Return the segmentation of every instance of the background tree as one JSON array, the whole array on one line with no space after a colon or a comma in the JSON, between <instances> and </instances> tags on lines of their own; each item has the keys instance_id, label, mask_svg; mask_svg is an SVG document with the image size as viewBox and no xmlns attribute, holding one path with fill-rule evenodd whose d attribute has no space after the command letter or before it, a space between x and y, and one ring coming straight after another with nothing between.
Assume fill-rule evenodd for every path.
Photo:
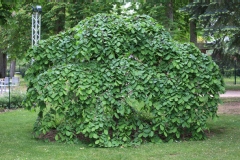
<instances>
[{"instance_id":1,"label":"background tree","mask_svg":"<svg viewBox=\"0 0 240 160\"><path fill-rule=\"evenodd\" d=\"M78 0L65 2L59 2L51 1L53 2L37 1L29 0L24 3L20 2L16 3L14 10L14 16L9 16L5 21L5 25L1 27L2 32L2 37L8 37L6 38L2 38L3 41L1 46L5 48L4 53L9 55L8 57L13 60L17 59L20 60L24 57L26 49L30 48L31 22L31 8L37 4L42 6L43 10L42 15L42 22L41 39L43 40L49 38L49 37L74 26L82 20L87 17L92 16L98 13L111 13L114 3L117 7L117 13L122 15L120 8L126 1L120 1L116 2L112 1L111 2L107 1ZM153 17L159 22L165 26L174 38L174 39L184 41L188 41L188 28L189 28L186 16L182 15L177 11L180 6L186 5L187 1L182 1L180 2L172 0L170 1L151 1L137 0L132 2L132 6L128 9L135 9L136 14L145 14L149 15ZM12 69L16 68L13 65ZM13 8L10 13L13 12ZM13 69L11 73L14 73Z\"/></svg>"},{"instance_id":2,"label":"background tree","mask_svg":"<svg viewBox=\"0 0 240 160\"><path fill-rule=\"evenodd\" d=\"M10 75L13 76L15 72L16 59L21 60L24 56L26 52L31 46L31 20L32 6L36 6L37 2L29 1L24 3L20 2L11 7L12 4L8 2L1 5L1 26L0 30L1 42L0 56L1 72L1 77L6 77L7 55L11 63L11 71ZM110 5L102 5L99 3L92 3L88 2L86 3L83 1L76 4L72 3L51 2L49 3L41 2L41 0L38 4L43 7L42 20L41 35L41 39L46 39L50 36L55 35L69 27L77 24L83 18L90 16L99 12L105 12L106 8L110 10L111 9ZM77 13L74 12L74 9L78 10L81 14L79 14L83 17L79 17Z\"/></svg>"},{"instance_id":3,"label":"background tree","mask_svg":"<svg viewBox=\"0 0 240 160\"><path fill-rule=\"evenodd\" d=\"M174 39L179 41L188 42L189 40L189 23L188 16L183 14L177 11L181 8L185 6L188 4L188 0L179 1L175 0L146 0L144 1L136 1L132 2L132 4L125 12L129 11L130 10L134 10L135 12L133 13L138 14L145 14L150 16L154 18L155 19L169 31ZM117 8L115 9L118 14L122 14L120 9L121 7L124 3L117 3Z\"/></svg>"},{"instance_id":4,"label":"background tree","mask_svg":"<svg viewBox=\"0 0 240 160\"><path fill-rule=\"evenodd\" d=\"M30 13L31 7L28 5L24 5L23 7L19 7L17 11L12 11L12 12L11 16L7 18L7 21L3 28L3 32L2 35L4 38L2 41L2 46L5 46L8 57L11 62L10 71L10 77L14 76L15 71L16 61L17 59L21 60L24 56L24 55L29 48L31 44L31 22L31 11Z\"/></svg>"},{"instance_id":5,"label":"background tree","mask_svg":"<svg viewBox=\"0 0 240 160\"><path fill-rule=\"evenodd\" d=\"M64 30L65 28L66 18L65 20L66 14L66 3L51 2L49 3L43 3L42 6L43 10L42 14L41 33L41 39L45 39L52 35L55 35Z\"/></svg>"},{"instance_id":6,"label":"background tree","mask_svg":"<svg viewBox=\"0 0 240 160\"><path fill-rule=\"evenodd\" d=\"M0 2L0 45L6 37L2 36L4 32L3 24L4 25L5 25L7 21L7 18L11 16L11 9L10 5ZM6 76L7 60L6 47L5 47L1 45L0 46L0 78L2 78Z\"/></svg>"},{"instance_id":7,"label":"background tree","mask_svg":"<svg viewBox=\"0 0 240 160\"><path fill-rule=\"evenodd\" d=\"M112 11L113 5L115 3L111 2L107 3L103 1L99 1L101 2L85 2L79 3L81 2L75 3L69 3L68 8L67 25L69 28L73 27L79 23L79 22L87 17L93 16L94 15L98 13L110 13L111 9Z\"/></svg>"},{"instance_id":8,"label":"background tree","mask_svg":"<svg viewBox=\"0 0 240 160\"><path fill-rule=\"evenodd\" d=\"M240 24L239 19L240 15L239 6L240 8L240 3L235 1L221 1L217 2L211 1L205 1L205 3L201 3L192 1L192 3L183 8L184 12L190 15L190 19L197 22L197 27L202 31L202 35L206 41L206 42L210 43L209 47L214 49L213 53L213 57L220 65L225 66L231 65L237 61L239 61L240 49L239 41L240 31Z\"/></svg>"}]
</instances>

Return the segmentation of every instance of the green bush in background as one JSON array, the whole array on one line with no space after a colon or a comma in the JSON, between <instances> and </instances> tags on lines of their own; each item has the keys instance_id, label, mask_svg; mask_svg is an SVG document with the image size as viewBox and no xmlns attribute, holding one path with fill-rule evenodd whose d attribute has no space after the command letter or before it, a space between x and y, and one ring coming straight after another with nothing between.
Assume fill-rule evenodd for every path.
<instances>
[{"instance_id":1,"label":"green bush in background","mask_svg":"<svg viewBox=\"0 0 240 160\"><path fill-rule=\"evenodd\" d=\"M224 84L217 65L212 61L210 57L203 54L192 44L174 42L167 31L152 18L144 15L138 15L125 17L115 15L99 14L82 21L72 29L41 42L38 47L29 50L26 62L34 59L33 63L26 73L25 77L28 82L28 89L25 104L26 108L39 110L38 118L35 124L34 131L37 137L44 135L53 130L57 132L54 140L71 143L84 138L91 146L110 147L125 145L135 145L147 142L165 142L183 138L197 140L204 139L204 132L207 128L206 121L209 117L216 118L219 94L224 92Z\"/></svg>"},{"instance_id":2,"label":"green bush in background","mask_svg":"<svg viewBox=\"0 0 240 160\"><path fill-rule=\"evenodd\" d=\"M25 94L23 93L14 92L10 94L10 108L9 105L9 95L7 94L3 94L5 95L0 96L0 108L5 108L14 109L21 108L23 107L22 103L25 98Z\"/></svg>"},{"instance_id":3,"label":"green bush in background","mask_svg":"<svg viewBox=\"0 0 240 160\"><path fill-rule=\"evenodd\" d=\"M231 69L221 69L221 72L224 77L230 77L235 76L235 69L233 68ZM240 78L240 69L236 69L236 76L239 76Z\"/></svg>"}]
</instances>

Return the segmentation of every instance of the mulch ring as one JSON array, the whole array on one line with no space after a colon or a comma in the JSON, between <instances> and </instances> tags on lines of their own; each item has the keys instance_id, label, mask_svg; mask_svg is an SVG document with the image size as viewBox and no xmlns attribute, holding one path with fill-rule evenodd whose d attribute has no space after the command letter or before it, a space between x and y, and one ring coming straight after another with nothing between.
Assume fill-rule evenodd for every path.
<instances>
[{"instance_id":1,"label":"mulch ring","mask_svg":"<svg viewBox=\"0 0 240 160\"><path fill-rule=\"evenodd\" d=\"M55 141L55 136L56 136L58 131L55 129L53 129L51 130L44 135L45 134L41 134L38 138L43 140L47 140L51 142L55 142L56 140ZM82 142L90 143L88 142L92 141L87 137L86 137L82 134L77 134L77 138Z\"/></svg>"},{"instance_id":2,"label":"mulch ring","mask_svg":"<svg viewBox=\"0 0 240 160\"><path fill-rule=\"evenodd\" d=\"M48 140L52 142L55 141L55 137L57 133L57 130L54 129L50 131L45 134L46 135L43 134L38 137L40 139Z\"/></svg>"}]
</instances>

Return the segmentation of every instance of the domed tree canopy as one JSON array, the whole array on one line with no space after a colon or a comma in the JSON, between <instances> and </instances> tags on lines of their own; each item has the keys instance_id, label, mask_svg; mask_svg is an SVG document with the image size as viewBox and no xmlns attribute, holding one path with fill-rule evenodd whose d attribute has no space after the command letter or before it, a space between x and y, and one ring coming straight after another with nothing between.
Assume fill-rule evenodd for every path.
<instances>
[{"instance_id":1,"label":"domed tree canopy","mask_svg":"<svg viewBox=\"0 0 240 160\"><path fill-rule=\"evenodd\" d=\"M33 63L26 73L26 78L29 83L25 104L28 109L38 109L39 117L36 122L34 130L37 136L43 136L52 130L56 131L55 140L66 142L75 142L80 139L87 139L89 144L94 146L109 147L124 145L134 145L146 142L156 142L169 141L186 137L197 140L204 139L204 132L207 128L206 121L209 117L213 118L217 116L217 108L219 101L219 93L224 92L223 81L217 65L213 62L209 56L203 54L192 44L181 44L172 40L168 32L152 18L145 15L125 16L99 14L82 21L72 29L41 42L38 47L29 50L27 58L28 61L34 59Z\"/></svg>"}]
</instances>

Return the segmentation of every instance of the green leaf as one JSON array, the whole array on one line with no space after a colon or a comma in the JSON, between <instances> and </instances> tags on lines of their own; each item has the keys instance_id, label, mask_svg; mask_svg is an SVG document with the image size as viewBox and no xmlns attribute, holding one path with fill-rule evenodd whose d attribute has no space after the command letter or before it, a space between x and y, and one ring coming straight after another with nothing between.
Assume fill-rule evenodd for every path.
<instances>
[{"instance_id":1,"label":"green leaf","mask_svg":"<svg viewBox=\"0 0 240 160\"><path fill-rule=\"evenodd\" d=\"M120 51L120 49L118 47L115 51L117 52L115 53L119 53Z\"/></svg>"},{"instance_id":2,"label":"green leaf","mask_svg":"<svg viewBox=\"0 0 240 160\"><path fill-rule=\"evenodd\" d=\"M182 99L186 102L188 102L189 98L190 97L185 96L187 97L182 97Z\"/></svg>"},{"instance_id":3,"label":"green leaf","mask_svg":"<svg viewBox=\"0 0 240 160\"><path fill-rule=\"evenodd\" d=\"M120 42L117 42L117 43L118 48L121 44Z\"/></svg>"},{"instance_id":4,"label":"green leaf","mask_svg":"<svg viewBox=\"0 0 240 160\"><path fill-rule=\"evenodd\" d=\"M145 134L146 133L150 133L151 131L151 129L147 128L148 129L144 129Z\"/></svg>"},{"instance_id":5,"label":"green leaf","mask_svg":"<svg viewBox=\"0 0 240 160\"><path fill-rule=\"evenodd\" d=\"M191 109L191 106L187 105L186 104L186 109Z\"/></svg>"},{"instance_id":6,"label":"green leaf","mask_svg":"<svg viewBox=\"0 0 240 160\"><path fill-rule=\"evenodd\" d=\"M119 118L119 117L117 113L114 113L114 115L118 120Z\"/></svg>"},{"instance_id":7,"label":"green leaf","mask_svg":"<svg viewBox=\"0 0 240 160\"><path fill-rule=\"evenodd\" d=\"M90 89L86 91L87 94L91 94L92 92L92 90Z\"/></svg>"},{"instance_id":8,"label":"green leaf","mask_svg":"<svg viewBox=\"0 0 240 160\"><path fill-rule=\"evenodd\" d=\"M57 134L55 137L56 142L57 141L59 140L59 136Z\"/></svg>"},{"instance_id":9,"label":"green leaf","mask_svg":"<svg viewBox=\"0 0 240 160\"><path fill-rule=\"evenodd\" d=\"M97 139L99 136L97 134L93 134L93 138Z\"/></svg>"},{"instance_id":10,"label":"green leaf","mask_svg":"<svg viewBox=\"0 0 240 160\"><path fill-rule=\"evenodd\" d=\"M162 125L160 125L160 130L163 131L164 131L164 126Z\"/></svg>"},{"instance_id":11,"label":"green leaf","mask_svg":"<svg viewBox=\"0 0 240 160\"><path fill-rule=\"evenodd\" d=\"M108 135L108 130L104 130L104 134Z\"/></svg>"},{"instance_id":12,"label":"green leaf","mask_svg":"<svg viewBox=\"0 0 240 160\"><path fill-rule=\"evenodd\" d=\"M101 59L101 57L99 57L98 56L97 61L100 61Z\"/></svg>"},{"instance_id":13,"label":"green leaf","mask_svg":"<svg viewBox=\"0 0 240 160\"><path fill-rule=\"evenodd\" d=\"M151 137L155 136L154 135L154 132L152 130L149 135Z\"/></svg>"},{"instance_id":14,"label":"green leaf","mask_svg":"<svg viewBox=\"0 0 240 160\"><path fill-rule=\"evenodd\" d=\"M71 132L67 131L66 130L66 135L69 136L71 135Z\"/></svg>"},{"instance_id":15,"label":"green leaf","mask_svg":"<svg viewBox=\"0 0 240 160\"><path fill-rule=\"evenodd\" d=\"M114 54L113 53L109 55L109 59L113 59L114 58Z\"/></svg>"},{"instance_id":16,"label":"green leaf","mask_svg":"<svg viewBox=\"0 0 240 160\"><path fill-rule=\"evenodd\" d=\"M199 97L199 101L202 102L207 102L208 101L208 97L206 96L202 96L204 97Z\"/></svg>"},{"instance_id":17,"label":"green leaf","mask_svg":"<svg viewBox=\"0 0 240 160\"><path fill-rule=\"evenodd\" d=\"M176 137L179 138L180 138L180 132L176 132Z\"/></svg>"},{"instance_id":18,"label":"green leaf","mask_svg":"<svg viewBox=\"0 0 240 160\"><path fill-rule=\"evenodd\" d=\"M99 142L101 141L97 140L96 139L95 144L99 144Z\"/></svg>"},{"instance_id":19,"label":"green leaf","mask_svg":"<svg viewBox=\"0 0 240 160\"><path fill-rule=\"evenodd\" d=\"M164 132L164 135L166 138L168 134L166 133L168 132Z\"/></svg>"}]
</instances>

